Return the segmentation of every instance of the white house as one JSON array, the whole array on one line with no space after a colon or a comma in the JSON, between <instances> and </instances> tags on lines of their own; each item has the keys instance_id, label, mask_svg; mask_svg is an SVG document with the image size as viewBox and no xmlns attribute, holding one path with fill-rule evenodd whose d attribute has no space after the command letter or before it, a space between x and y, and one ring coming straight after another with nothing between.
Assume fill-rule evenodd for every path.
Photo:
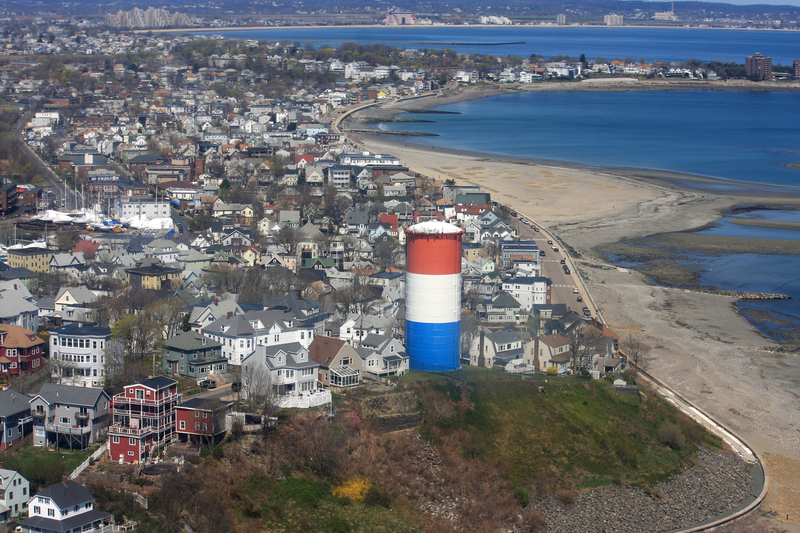
<instances>
[{"instance_id":1,"label":"white house","mask_svg":"<svg viewBox=\"0 0 800 533\"><path fill-rule=\"evenodd\" d=\"M362 374L376 379L392 376L400 376L406 374L409 369L409 359L401 342L395 338L383 335L370 334L366 337L356 351L362 360Z\"/></svg>"},{"instance_id":2,"label":"white house","mask_svg":"<svg viewBox=\"0 0 800 533\"><path fill-rule=\"evenodd\" d=\"M8 517L16 517L27 508L27 503L30 497L29 491L30 487L29 481L16 471L0 468L0 505L7 509Z\"/></svg>"},{"instance_id":3,"label":"white house","mask_svg":"<svg viewBox=\"0 0 800 533\"><path fill-rule=\"evenodd\" d=\"M104 379L106 349L108 349L111 336L111 328L86 325L79 323L74 323L69 325L50 331L50 356L53 363L51 373L52 378L57 382L76 386L91 387L102 387Z\"/></svg>"},{"instance_id":4,"label":"white house","mask_svg":"<svg viewBox=\"0 0 800 533\"><path fill-rule=\"evenodd\" d=\"M543 305L551 303L551 279L543 277L525 277L523 278L514 278L503 281L502 290L512 295L520 304L525 310L530 310L532 305Z\"/></svg>"},{"instance_id":5,"label":"white house","mask_svg":"<svg viewBox=\"0 0 800 533\"><path fill-rule=\"evenodd\" d=\"M86 487L68 479L65 475L61 482L50 486L44 489L28 501L28 518L19 523L23 532L33 533L77 531L84 533L107 531L105 526L113 521L113 515L94 509L93 504L93 497Z\"/></svg>"}]
</instances>

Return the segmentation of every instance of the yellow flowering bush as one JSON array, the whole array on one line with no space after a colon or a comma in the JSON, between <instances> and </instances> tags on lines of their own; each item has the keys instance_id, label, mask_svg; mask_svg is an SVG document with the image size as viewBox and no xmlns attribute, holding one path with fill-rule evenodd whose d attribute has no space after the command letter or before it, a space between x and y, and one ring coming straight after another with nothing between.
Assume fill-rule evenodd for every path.
<instances>
[{"instance_id":1,"label":"yellow flowering bush","mask_svg":"<svg viewBox=\"0 0 800 533\"><path fill-rule=\"evenodd\" d=\"M347 498L355 502L362 502L372 485L371 481L367 478L363 477L354 477L345 482L340 486L333 489L332 492L334 496L342 498Z\"/></svg>"}]
</instances>

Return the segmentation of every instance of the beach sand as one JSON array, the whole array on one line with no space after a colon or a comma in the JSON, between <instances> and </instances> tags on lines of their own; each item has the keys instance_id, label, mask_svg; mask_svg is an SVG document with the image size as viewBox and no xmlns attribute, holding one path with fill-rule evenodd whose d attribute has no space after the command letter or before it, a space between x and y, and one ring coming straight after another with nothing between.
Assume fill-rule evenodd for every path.
<instances>
[{"instance_id":1,"label":"beach sand","mask_svg":"<svg viewBox=\"0 0 800 533\"><path fill-rule=\"evenodd\" d=\"M757 451L770 454L772 468L784 461L800 461L800 356L773 352L776 345L760 334L737 311L733 298L651 286L641 274L610 266L593 250L594 246L657 233L688 230L716 221L727 209L739 204L763 203L798 204L798 200L775 190L756 193L747 187L722 194L677 185L716 180L633 169L595 169L554 163L518 161L421 147L389 136L363 136L358 140L371 151L396 155L409 169L441 180L452 178L459 184L475 184L492 193L492 199L512 207L547 229L580 254L579 269L610 327L623 337L629 333L639 335L651 348L648 370L740 436ZM795 507L786 505L800 489L800 477L776 483L766 507L776 511L787 525L800 526ZM415 106L443 105L448 99L437 98L432 101L413 102ZM475 96L459 94L451 97L451 101ZM363 113L374 117L377 110L373 108Z\"/></svg>"}]
</instances>

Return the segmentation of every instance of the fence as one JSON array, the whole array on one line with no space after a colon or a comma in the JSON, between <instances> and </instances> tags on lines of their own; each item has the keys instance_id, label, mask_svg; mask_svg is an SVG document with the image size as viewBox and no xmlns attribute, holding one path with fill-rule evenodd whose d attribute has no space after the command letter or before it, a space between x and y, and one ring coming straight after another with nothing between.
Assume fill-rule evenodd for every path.
<instances>
[{"instance_id":1,"label":"fence","mask_svg":"<svg viewBox=\"0 0 800 533\"><path fill-rule=\"evenodd\" d=\"M103 443L91 456L77 467L72 473L69 477L69 479L75 479L89 466L91 462L96 460L106 452L108 448L108 443Z\"/></svg>"}]
</instances>

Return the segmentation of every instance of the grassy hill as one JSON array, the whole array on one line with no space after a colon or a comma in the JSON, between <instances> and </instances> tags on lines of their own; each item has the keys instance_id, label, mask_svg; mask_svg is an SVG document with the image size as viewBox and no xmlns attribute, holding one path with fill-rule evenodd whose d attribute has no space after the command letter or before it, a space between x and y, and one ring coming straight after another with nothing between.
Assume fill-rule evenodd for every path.
<instances>
[{"instance_id":1,"label":"grassy hill","mask_svg":"<svg viewBox=\"0 0 800 533\"><path fill-rule=\"evenodd\" d=\"M544 519L536 511L525 509L530 497L551 494L574 497L576 490L607 484L635 484L648 490L654 483L692 464L698 445L719 449L720 443L654 393L643 396L614 392L607 381L549 378L546 383L501 373L475 371L459 374L460 380L417 372L403 377L415 398L390 392L398 401L364 390L344 396L333 421L315 411L282 412L279 428L264 435L230 435L224 443L180 471L148 485L150 506L142 520L141 531L179 532L185 524L198 533L271 531L284 532L486 532L514 528L519 531L543 531ZM422 422L420 430L381 433L373 422L376 404L420 411ZM95 486L99 507L117 513L133 512L128 503L115 500L114 491Z\"/></svg>"}]
</instances>

